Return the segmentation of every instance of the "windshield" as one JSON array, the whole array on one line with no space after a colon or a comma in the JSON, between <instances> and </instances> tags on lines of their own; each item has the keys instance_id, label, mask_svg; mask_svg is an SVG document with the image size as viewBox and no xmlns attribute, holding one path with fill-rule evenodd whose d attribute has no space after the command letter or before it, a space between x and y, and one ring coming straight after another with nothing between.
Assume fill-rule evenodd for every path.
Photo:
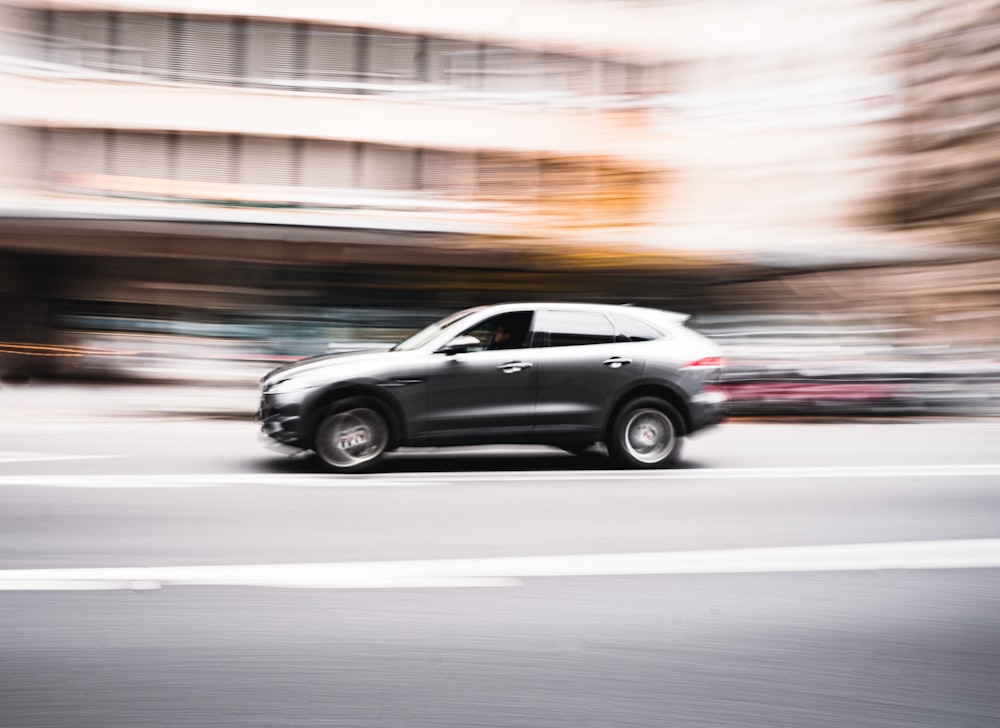
<instances>
[{"instance_id":1,"label":"windshield","mask_svg":"<svg viewBox=\"0 0 1000 728\"><path fill-rule=\"evenodd\" d=\"M476 307L454 313L424 328L393 347L391 351L400 351L413 350L423 346L435 338L445 329L455 323L481 310L484 307Z\"/></svg>"}]
</instances>

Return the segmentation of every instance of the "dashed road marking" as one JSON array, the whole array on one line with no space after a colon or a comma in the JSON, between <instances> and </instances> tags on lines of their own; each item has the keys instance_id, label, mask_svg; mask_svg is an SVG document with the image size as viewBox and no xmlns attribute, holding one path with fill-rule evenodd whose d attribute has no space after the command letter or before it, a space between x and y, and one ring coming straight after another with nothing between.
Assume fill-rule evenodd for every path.
<instances>
[{"instance_id":1,"label":"dashed road marking","mask_svg":"<svg viewBox=\"0 0 1000 728\"><path fill-rule=\"evenodd\" d=\"M225 586L326 589L357 589L515 586L530 578L868 571L911 569L947 569L1000 568L1000 538L990 539L949 540L638 553L618 553L431 560L230 565L0 570L0 590L145 590L173 586Z\"/></svg>"}]
</instances>

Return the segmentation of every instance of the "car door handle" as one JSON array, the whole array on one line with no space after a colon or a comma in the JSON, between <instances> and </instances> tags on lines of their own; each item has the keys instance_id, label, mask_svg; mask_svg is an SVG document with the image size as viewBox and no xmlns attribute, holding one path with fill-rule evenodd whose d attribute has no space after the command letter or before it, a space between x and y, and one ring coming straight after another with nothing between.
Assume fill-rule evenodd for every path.
<instances>
[{"instance_id":1,"label":"car door handle","mask_svg":"<svg viewBox=\"0 0 1000 728\"><path fill-rule=\"evenodd\" d=\"M516 361L503 364L496 367L496 369L506 374L516 373L533 366L532 362L517 361Z\"/></svg>"},{"instance_id":2,"label":"car door handle","mask_svg":"<svg viewBox=\"0 0 1000 728\"><path fill-rule=\"evenodd\" d=\"M610 368L615 369L619 368L632 362L632 360L627 358L615 357L611 357L603 362L604 365Z\"/></svg>"}]
</instances>

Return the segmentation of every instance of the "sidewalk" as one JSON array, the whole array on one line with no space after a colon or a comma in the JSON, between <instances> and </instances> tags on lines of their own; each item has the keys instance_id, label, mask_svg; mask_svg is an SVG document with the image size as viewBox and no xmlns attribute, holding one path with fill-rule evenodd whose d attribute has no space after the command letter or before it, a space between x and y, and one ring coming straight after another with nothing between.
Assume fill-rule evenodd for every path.
<instances>
[{"instance_id":1,"label":"sidewalk","mask_svg":"<svg viewBox=\"0 0 1000 728\"><path fill-rule=\"evenodd\" d=\"M9 423L78 422L112 419L168 419L201 418L253 419L258 403L258 391L255 385L247 384L221 386L217 384L196 385L190 384L72 384L32 383L0 386L0 415Z\"/></svg>"}]
</instances>

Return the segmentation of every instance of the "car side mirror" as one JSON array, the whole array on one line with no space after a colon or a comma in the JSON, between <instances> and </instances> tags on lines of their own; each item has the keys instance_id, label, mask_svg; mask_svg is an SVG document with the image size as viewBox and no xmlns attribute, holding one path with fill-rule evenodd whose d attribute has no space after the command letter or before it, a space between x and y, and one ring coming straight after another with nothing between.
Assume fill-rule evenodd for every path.
<instances>
[{"instance_id":1,"label":"car side mirror","mask_svg":"<svg viewBox=\"0 0 1000 728\"><path fill-rule=\"evenodd\" d=\"M469 335L463 335L457 337L438 350L438 353L443 353L447 355L453 355L467 352L472 348L482 346L481 342L476 337Z\"/></svg>"}]
</instances>

